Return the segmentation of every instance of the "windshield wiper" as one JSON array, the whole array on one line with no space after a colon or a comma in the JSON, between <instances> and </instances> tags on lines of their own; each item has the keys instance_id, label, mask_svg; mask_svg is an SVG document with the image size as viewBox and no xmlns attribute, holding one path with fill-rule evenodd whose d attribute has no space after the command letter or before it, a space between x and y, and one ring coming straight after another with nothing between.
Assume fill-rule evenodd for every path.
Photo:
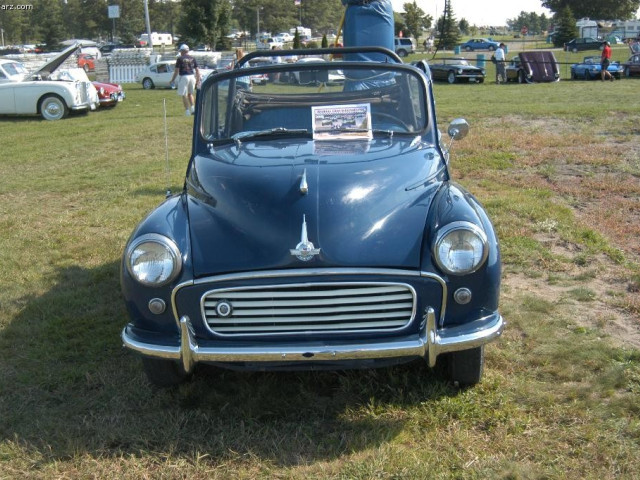
<instances>
[{"instance_id":1,"label":"windshield wiper","mask_svg":"<svg viewBox=\"0 0 640 480\"><path fill-rule=\"evenodd\" d=\"M290 129L283 127L276 127L274 128L256 131L252 131L240 132L235 134L231 137L237 145L238 147L244 139L259 137L265 136L282 135L294 135L309 134L310 132L306 129Z\"/></svg>"},{"instance_id":2,"label":"windshield wiper","mask_svg":"<svg viewBox=\"0 0 640 480\"><path fill-rule=\"evenodd\" d=\"M350 133L363 133L370 132L373 134L382 134L390 136L388 137L393 137L394 133L405 133L403 132L396 132L392 130L380 129L351 128L336 128L332 129L327 129L329 130L323 129L321 131L322 133L326 132L335 133L345 132Z\"/></svg>"}]
</instances>

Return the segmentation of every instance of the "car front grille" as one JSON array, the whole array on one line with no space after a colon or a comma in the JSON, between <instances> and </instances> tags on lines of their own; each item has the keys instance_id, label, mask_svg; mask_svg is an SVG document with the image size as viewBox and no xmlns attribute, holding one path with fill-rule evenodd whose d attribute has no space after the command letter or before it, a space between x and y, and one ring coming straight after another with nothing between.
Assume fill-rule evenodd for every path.
<instances>
[{"instance_id":1,"label":"car front grille","mask_svg":"<svg viewBox=\"0 0 640 480\"><path fill-rule=\"evenodd\" d=\"M202 313L209 328L216 334L233 336L312 333L392 331L404 328L414 319L416 306L416 293L410 285L399 283L305 283L299 284L232 288L211 290L203 295L201 302Z\"/></svg>"}]
</instances>

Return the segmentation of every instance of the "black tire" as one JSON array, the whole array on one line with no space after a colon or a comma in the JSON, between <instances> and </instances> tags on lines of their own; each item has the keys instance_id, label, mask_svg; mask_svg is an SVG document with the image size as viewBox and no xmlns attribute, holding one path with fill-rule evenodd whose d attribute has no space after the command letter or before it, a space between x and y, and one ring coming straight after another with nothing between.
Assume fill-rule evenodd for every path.
<instances>
[{"instance_id":1,"label":"black tire","mask_svg":"<svg viewBox=\"0 0 640 480\"><path fill-rule=\"evenodd\" d=\"M155 86L153 82L150 78L147 77L143 79L142 83L142 87L145 89L151 89L155 88Z\"/></svg>"},{"instance_id":2,"label":"black tire","mask_svg":"<svg viewBox=\"0 0 640 480\"><path fill-rule=\"evenodd\" d=\"M517 79L519 84L523 84L527 82L526 81L524 71L520 70L519 69Z\"/></svg>"},{"instance_id":3,"label":"black tire","mask_svg":"<svg viewBox=\"0 0 640 480\"><path fill-rule=\"evenodd\" d=\"M53 94L47 94L40 99L38 106L38 110L43 119L51 121L58 120L66 117L69 111L65 101L57 95Z\"/></svg>"},{"instance_id":4,"label":"black tire","mask_svg":"<svg viewBox=\"0 0 640 480\"><path fill-rule=\"evenodd\" d=\"M496 47L492 45L488 47L489 51L495 51L496 49Z\"/></svg>"},{"instance_id":5,"label":"black tire","mask_svg":"<svg viewBox=\"0 0 640 480\"><path fill-rule=\"evenodd\" d=\"M472 47L468 46L466 48L465 46L465 51L467 52L471 52L473 50Z\"/></svg>"},{"instance_id":6,"label":"black tire","mask_svg":"<svg viewBox=\"0 0 640 480\"><path fill-rule=\"evenodd\" d=\"M450 84L452 84L456 82L456 79L455 72L451 70L451 71L448 72L447 77L447 82Z\"/></svg>"},{"instance_id":7,"label":"black tire","mask_svg":"<svg viewBox=\"0 0 640 480\"><path fill-rule=\"evenodd\" d=\"M575 47L573 47L572 51L573 53L577 53L578 51L579 50Z\"/></svg>"},{"instance_id":8,"label":"black tire","mask_svg":"<svg viewBox=\"0 0 640 480\"><path fill-rule=\"evenodd\" d=\"M584 76L585 80L591 80L592 78L592 76L589 70L585 70L585 72Z\"/></svg>"},{"instance_id":9,"label":"black tire","mask_svg":"<svg viewBox=\"0 0 640 480\"><path fill-rule=\"evenodd\" d=\"M476 348L454 352L443 355L438 359L438 363L443 362L441 373L443 373L447 380L457 384L461 387L469 387L478 384L482 378L484 363L484 346Z\"/></svg>"},{"instance_id":10,"label":"black tire","mask_svg":"<svg viewBox=\"0 0 640 480\"><path fill-rule=\"evenodd\" d=\"M184 372L179 362L170 360L164 360L146 357L142 357L143 368L149 382L158 387L167 388L175 387L185 382L191 376Z\"/></svg>"},{"instance_id":11,"label":"black tire","mask_svg":"<svg viewBox=\"0 0 640 480\"><path fill-rule=\"evenodd\" d=\"M629 69L629 67L625 67L624 72L624 74L627 78L631 77L630 67Z\"/></svg>"},{"instance_id":12,"label":"black tire","mask_svg":"<svg viewBox=\"0 0 640 480\"><path fill-rule=\"evenodd\" d=\"M403 58L407 56L407 54L406 50L400 49L397 53L399 57Z\"/></svg>"}]
</instances>

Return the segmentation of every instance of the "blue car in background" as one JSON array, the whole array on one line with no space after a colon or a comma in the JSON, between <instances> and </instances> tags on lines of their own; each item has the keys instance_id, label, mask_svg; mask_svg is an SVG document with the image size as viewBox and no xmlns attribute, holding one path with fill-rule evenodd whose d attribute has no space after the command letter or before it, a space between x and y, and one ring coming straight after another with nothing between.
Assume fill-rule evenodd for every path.
<instances>
[{"instance_id":1,"label":"blue car in background","mask_svg":"<svg viewBox=\"0 0 640 480\"><path fill-rule=\"evenodd\" d=\"M571 79L582 79L586 80L595 79L599 79L601 75L601 56L589 56L584 58L583 62L571 65ZM625 68L618 62L611 62L607 69L615 78L620 79Z\"/></svg>"},{"instance_id":2,"label":"blue car in background","mask_svg":"<svg viewBox=\"0 0 640 480\"><path fill-rule=\"evenodd\" d=\"M460 45L460 48L468 52L476 50L486 50L495 51L499 47L500 43L489 39L480 38L478 39L471 39L464 43Z\"/></svg>"}]
</instances>

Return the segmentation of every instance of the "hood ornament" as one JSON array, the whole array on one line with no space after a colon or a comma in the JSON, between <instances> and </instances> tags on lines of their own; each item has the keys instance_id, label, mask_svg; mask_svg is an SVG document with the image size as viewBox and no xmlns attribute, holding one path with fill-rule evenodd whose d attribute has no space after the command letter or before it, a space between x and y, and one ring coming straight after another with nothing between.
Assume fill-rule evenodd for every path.
<instances>
[{"instance_id":1,"label":"hood ornament","mask_svg":"<svg viewBox=\"0 0 640 480\"><path fill-rule=\"evenodd\" d=\"M307 216L303 215L303 219L301 235L301 240L298 244L295 249L290 249L290 253L294 256L300 260L305 262L311 260L312 258L320 253L320 248L315 249L313 243L308 240L307 228L306 221L306 217Z\"/></svg>"}]
</instances>

